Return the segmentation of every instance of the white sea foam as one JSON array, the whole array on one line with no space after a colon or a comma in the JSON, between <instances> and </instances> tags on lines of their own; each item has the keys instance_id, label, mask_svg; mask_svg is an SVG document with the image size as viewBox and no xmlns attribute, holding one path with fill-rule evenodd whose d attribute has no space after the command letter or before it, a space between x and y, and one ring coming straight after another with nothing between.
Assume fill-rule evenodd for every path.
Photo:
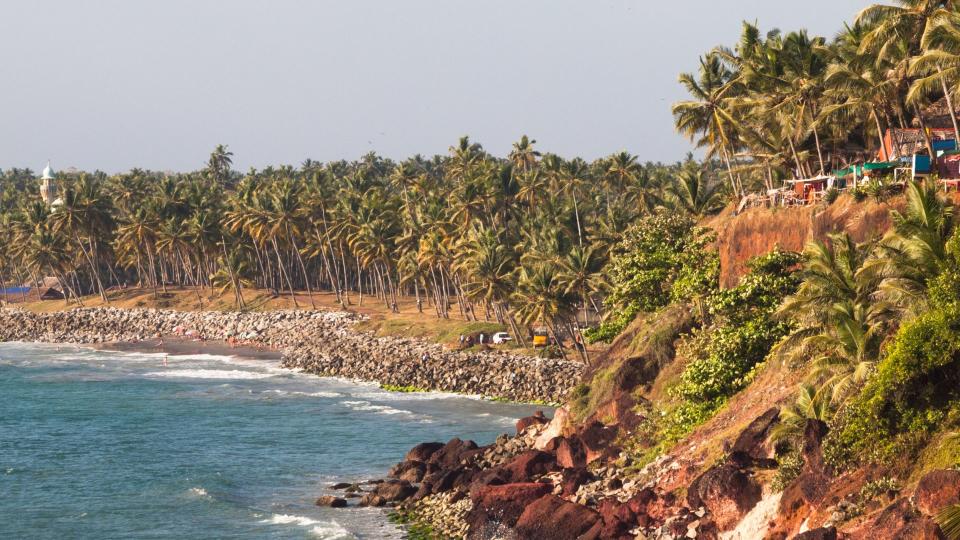
<instances>
[{"instance_id":1,"label":"white sea foam","mask_svg":"<svg viewBox=\"0 0 960 540\"><path fill-rule=\"evenodd\" d=\"M342 540L355 539L356 537L335 521L330 521L311 527L310 534L325 540Z\"/></svg>"},{"instance_id":2,"label":"white sea foam","mask_svg":"<svg viewBox=\"0 0 960 540\"><path fill-rule=\"evenodd\" d=\"M188 494L195 497L209 499L210 497L206 490L201 487L193 487L188 490Z\"/></svg>"},{"instance_id":3,"label":"white sea foam","mask_svg":"<svg viewBox=\"0 0 960 540\"><path fill-rule=\"evenodd\" d=\"M338 392L320 391L315 392L297 391L273 390L268 390L263 393L281 396L312 397L315 398L334 398L341 397L344 395Z\"/></svg>"},{"instance_id":4,"label":"white sea foam","mask_svg":"<svg viewBox=\"0 0 960 540\"><path fill-rule=\"evenodd\" d=\"M264 373L241 370L190 369L171 369L167 371L163 371L146 373L145 375L149 377L183 378L204 379L262 379L275 376L270 373Z\"/></svg>"},{"instance_id":5,"label":"white sea foam","mask_svg":"<svg viewBox=\"0 0 960 540\"><path fill-rule=\"evenodd\" d=\"M297 525L305 527L321 524L316 520L307 517L301 516L282 514L274 514L271 518L262 520L261 523L265 523L281 525Z\"/></svg>"},{"instance_id":6,"label":"white sea foam","mask_svg":"<svg viewBox=\"0 0 960 540\"><path fill-rule=\"evenodd\" d=\"M367 401L343 401L340 403L347 406L352 410L360 412L374 412L391 415L396 414L405 414L410 415L415 414L407 410L398 409L385 405L375 405Z\"/></svg>"}]
</instances>

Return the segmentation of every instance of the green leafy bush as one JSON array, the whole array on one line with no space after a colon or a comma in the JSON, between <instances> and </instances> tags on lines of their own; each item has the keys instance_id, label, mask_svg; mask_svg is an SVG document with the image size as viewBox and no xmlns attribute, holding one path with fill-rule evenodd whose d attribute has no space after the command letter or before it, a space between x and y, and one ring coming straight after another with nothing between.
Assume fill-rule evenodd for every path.
<instances>
[{"instance_id":1,"label":"green leafy bush","mask_svg":"<svg viewBox=\"0 0 960 540\"><path fill-rule=\"evenodd\" d=\"M643 218L626 231L622 240L617 245L606 269L611 286L610 293L605 300L611 314L603 324L585 333L590 342L610 342L641 312L652 312L668 304L675 294L674 285L679 280L677 295L697 295L716 288L719 265L716 254L706 247L715 240L715 234L709 229L697 226L691 217L679 214L658 213Z\"/></svg>"},{"instance_id":2,"label":"green leafy bush","mask_svg":"<svg viewBox=\"0 0 960 540\"><path fill-rule=\"evenodd\" d=\"M824 446L825 457L831 465L841 468L861 462L889 462L898 457L915 453L935 431L955 424L960 413L960 308L955 304L928 312L900 328L888 353L879 363L876 375L852 401L835 416Z\"/></svg>"},{"instance_id":3,"label":"green leafy bush","mask_svg":"<svg viewBox=\"0 0 960 540\"><path fill-rule=\"evenodd\" d=\"M772 489L776 492L782 491L795 479L800 475L804 464L804 460L800 449L793 449L787 453L778 457L778 468L771 485Z\"/></svg>"},{"instance_id":4,"label":"green leafy bush","mask_svg":"<svg viewBox=\"0 0 960 540\"><path fill-rule=\"evenodd\" d=\"M751 272L734 288L716 291L707 297L705 302L711 319L711 324L692 334L685 346L685 352L693 359L681 376L681 381L674 389L674 394L691 401L712 400L726 398L746 386L755 366L764 360L770 350L789 330L788 324L772 320L772 314L784 297L793 292L798 284L793 272L800 260L799 254L776 250L748 262Z\"/></svg>"}]
</instances>

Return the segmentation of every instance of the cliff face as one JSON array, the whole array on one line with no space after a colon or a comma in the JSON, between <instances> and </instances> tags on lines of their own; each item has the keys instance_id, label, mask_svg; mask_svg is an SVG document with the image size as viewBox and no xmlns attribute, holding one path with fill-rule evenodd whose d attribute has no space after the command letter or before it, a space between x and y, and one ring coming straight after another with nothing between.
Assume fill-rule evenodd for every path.
<instances>
[{"instance_id":1,"label":"cliff face","mask_svg":"<svg viewBox=\"0 0 960 540\"><path fill-rule=\"evenodd\" d=\"M746 271L745 263L752 258L767 253L778 246L782 250L801 251L810 240L821 240L831 233L846 231L859 243L876 236L882 236L892 225L890 210L903 210L903 197L893 198L882 204L869 199L858 203L846 196L827 207L757 208L750 209L737 216L732 216L729 210L703 224L717 231L717 246L719 250L721 269L721 285L727 287L734 286Z\"/></svg>"}]
</instances>

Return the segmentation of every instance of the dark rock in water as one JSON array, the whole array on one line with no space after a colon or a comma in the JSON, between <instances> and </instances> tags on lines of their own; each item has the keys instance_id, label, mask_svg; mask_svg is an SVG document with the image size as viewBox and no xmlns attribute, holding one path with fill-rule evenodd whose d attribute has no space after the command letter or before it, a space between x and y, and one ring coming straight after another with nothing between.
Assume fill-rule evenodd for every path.
<instances>
[{"instance_id":1,"label":"dark rock in water","mask_svg":"<svg viewBox=\"0 0 960 540\"><path fill-rule=\"evenodd\" d=\"M551 492L551 486L539 483L516 483L510 484L485 486L472 493L473 507L466 519L472 530L483 530L487 522L493 521L512 527L528 505Z\"/></svg>"},{"instance_id":2,"label":"dark rock in water","mask_svg":"<svg viewBox=\"0 0 960 540\"><path fill-rule=\"evenodd\" d=\"M948 506L960 503L960 470L934 470L922 477L918 485L914 496L916 508L922 513L928 516L934 516Z\"/></svg>"},{"instance_id":3,"label":"dark rock in water","mask_svg":"<svg viewBox=\"0 0 960 540\"><path fill-rule=\"evenodd\" d=\"M404 461L391 468L388 476L413 483L417 483L421 481L425 475L427 467L426 463L419 461Z\"/></svg>"},{"instance_id":4,"label":"dark rock in water","mask_svg":"<svg viewBox=\"0 0 960 540\"><path fill-rule=\"evenodd\" d=\"M584 506L569 502L552 495L546 495L528 505L518 519L515 528L519 537L528 540L575 540L588 531L599 521L599 515L594 511Z\"/></svg>"},{"instance_id":5,"label":"dark rock in water","mask_svg":"<svg viewBox=\"0 0 960 540\"><path fill-rule=\"evenodd\" d=\"M337 483L330 486L330 489L337 490L342 490L347 488L351 486L353 484L342 482L341 483Z\"/></svg>"},{"instance_id":6,"label":"dark rock in water","mask_svg":"<svg viewBox=\"0 0 960 540\"><path fill-rule=\"evenodd\" d=\"M381 507L386 505L387 501L382 497L374 493L367 493L361 498L360 503L361 506L376 507Z\"/></svg>"},{"instance_id":7,"label":"dark rock in water","mask_svg":"<svg viewBox=\"0 0 960 540\"><path fill-rule=\"evenodd\" d=\"M386 502L399 502L411 497L417 492L417 488L406 481L398 481L383 482L379 484L373 493L381 498Z\"/></svg>"},{"instance_id":8,"label":"dark rock in water","mask_svg":"<svg viewBox=\"0 0 960 540\"><path fill-rule=\"evenodd\" d=\"M517 421L516 426L516 430L517 434L523 433L528 428L533 425L545 424L549 422L542 411L536 411L532 416L524 417Z\"/></svg>"},{"instance_id":9,"label":"dark rock in water","mask_svg":"<svg viewBox=\"0 0 960 540\"><path fill-rule=\"evenodd\" d=\"M321 496L316 500L315 505L323 507L342 508L347 506L347 502L345 499L333 496Z\"/></svg>"},{"instance_id":10,"label":"dark rock in water","mask_svg":"<svg viewBox=\"0 0 960 540\"><path fill-rule=\"evenodd\" d=\"M806 531L795 536L792 540L837 540L837 531L835 527L831 527L827 528L819 528Z\"/></svg>"},{"instance_id":11,"label":"dark rock in water","mask_svg":"<svg viewBox=\"0 0 960 540\"><path fill-rule=\"evenodd\" d=\"M730 464L724 464L709 469L693 481L688 489L687 500L689 508L705 507L711 514L721 531L731 530L762 498L762 487L746 472Z\"/></svg>"},{"instance_id":12,"label":"dark rock in water","mask_svg":"<svg viewBox=\"0 0 960 540\"><path fill-rule=\"evenodd\" d=\"M445 446L444 443L438 442L429 442L427 443L422 443L417 445L408 452L405 457L405 461L417 461L425 463L429 461L432 455Z\"/></svg>"}]
</instances>

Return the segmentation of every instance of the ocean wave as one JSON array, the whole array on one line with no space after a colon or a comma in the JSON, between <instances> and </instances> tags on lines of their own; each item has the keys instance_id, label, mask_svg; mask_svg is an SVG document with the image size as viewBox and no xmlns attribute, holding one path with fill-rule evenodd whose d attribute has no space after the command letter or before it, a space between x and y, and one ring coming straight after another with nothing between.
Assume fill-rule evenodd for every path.
<instances>
[{"instance_id":1,"label":"ocean wave","mask_svg":"<svg viewBox=\"0 0 960 540\"><path fill-rule=\"evenodd\" d=\"M310 531L310 535L318 537L324 540L344 540L355 539L356 537L335 521L331 521L312 527Z\"/></svg>"},{"instance_id":2,"label":"ocean wave","mask_svg":"<svg viewBox=\"0 0 960 540\"><path fill-rule=\"evenodd\" d=\"M172 370L145 373L145 376L152 377L181 378L206 379L261 379L273 377L275 374L238 370L193 369L170 369Z\"/></svg>"},{"instance_id":3,"label":"ocean wave","mask_svg":"<svg viewBox=\"0 0 960 540\"><path fill-rule=\"evenodd\" d=\"M280 525L297 525L305 527L315 525L319 525L321 522L317 520L302 516L283 514L275 514L270 518L262 520L261 523L264 523Z\"/></svg>"},{"instance_id":4,"label":"ocean wave","mask_svg":"<svg viewBox=\"0 0 960 540\"><path fill-rule=\"evenodd\" d=\"M262 392L265 394L269 394L281 396L311 397L314 398L336 398L341 397L344 395L338 392L322 391L311 392L303 391L293 391L279 390L273 389L275 390L269 390Z\"/></svg>"},{"instance_id":5,"label":"ocean wave","mask_svg":"<svg viewBox=\"0 0 960 540\"><path fill-rule=\"evenodd\" d=\"M341 404L346 406L355 411L362 412L375 412L388 415L399 414L413 415L414 413L411 411L401 409L397 409L386 405L375 405L367 401L342 401Z\"/></svg>"}]
</instances>

